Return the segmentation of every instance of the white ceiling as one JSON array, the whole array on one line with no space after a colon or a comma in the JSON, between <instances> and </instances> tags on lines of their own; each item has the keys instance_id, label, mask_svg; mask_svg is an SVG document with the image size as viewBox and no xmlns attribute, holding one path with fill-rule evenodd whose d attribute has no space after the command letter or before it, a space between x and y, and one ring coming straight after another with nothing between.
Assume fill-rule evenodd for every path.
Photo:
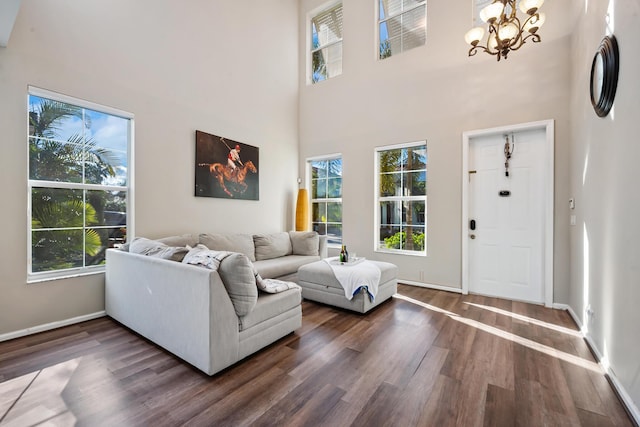
<instances>
[{"instance_id":1,"label":"white ceiling","mask_svg":"<svg viewBox=\"0 0 640 427\"><path fill-rule=\"evenodd\" d=\"M16 18L17 16L20 4L20 0L0 0L0 47L6 47Z\"/></svg>"}]
</instances>

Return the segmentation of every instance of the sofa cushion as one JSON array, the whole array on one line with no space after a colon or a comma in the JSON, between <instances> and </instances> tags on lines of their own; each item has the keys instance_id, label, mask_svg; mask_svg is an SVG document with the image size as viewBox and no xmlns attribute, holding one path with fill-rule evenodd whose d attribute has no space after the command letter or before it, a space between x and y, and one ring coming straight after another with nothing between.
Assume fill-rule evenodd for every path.
<instances>
[{"instance_id":1,"label":"sofa cushion","mask_svg":"<svg viewBox=\"0 0 640 427\"><path fill-rule=\"evenodd\" d=\"M292 253L295 255L304 255L308 256L315 255L319 255L319 235L314 231L305 232L295 231L290 231L289 233L292 246Z\"/></svg>"},{"instance_id":2,"label":"sofa cushion","mask_svg":"<svg viewBox=\"0 0 640 427\"><path fill-rule=\"evenodd\" d=\"M254 262L255 267L258 273L265 279L278 278L282 279L283 276L285 276L296 273L301 266L321 259L319 256L311 256L290 255L268 260L262 260Z\"/></svg>"},{"instance_id":3,"label":"sofa cushion","mask_svg":"<svg viewBox=\"0 0 640 427\"><path fill-rule=\"evenodd\" d=\"M190 234L185 234L181 235L171 236L167 237L158 239L156 240L169 246L174 246L179 247L177 246L187 247L185 246L195 247L198 243L198 235Z\"/></svg>"},{"instance_id":4,"label":"sofa cushion","mask_svg":"<svg viewBox=\"0 0 640 427\"><path fill-rule=\"evenodd\" d=\"M255 250L253 236L249 234L208 234L204 233L199 235L199 243L203 244L210 249L220 251L238 252L246 255L250 261L255 261Z\"/></svg>"},{"instance_id":5,"label":"sofa cushion","mask_svg":"<svg viewBox=\"0 0 640 427\"><path fill-rule=\"evenodd\" d=\"M290 310L301 304L301 289L297 287L282 292L272 294L262 293L255 307L251 312L244 316L239 317L240 329L242 331L264 322Z\"/></svg>"},{"instance_id":6,"label":"sofa cushion","mask_svg":"<svg viewBox=\"0 0 640 427\"><path fill-rule=\"evenodd\" d=\"M256 284L253 265L246 255L239 253L231 253L221 261L218 271L236 312L237 316L244 316L251 312L255 306L258 298L258 292Z\"/></svg>"},{"instance_id":7,"label":"sofa cushion","mask_svg":"<svg viewBox=\"0 0 640 427\"><path fill-rule=\"evenodd\" d=\"M160 242L141 237L140 237L133 240L129 246L129 252L143 255L156 257L180 262L184 258L188 251L188 249L184 247L172 247Z\"/></svg>"},{"instance_id":8,"label":"sofa cushion","mask_svg":"<svg viewBox=\"0 0 640 427\"><path fill-rule=\"evenodd\" d=\"M287 232L282 232L278 233L253 235L253 239L255 248L255 260L263 260L276 258L292 254L292 249L291 240Z\"/></svg>"}]
</instances>

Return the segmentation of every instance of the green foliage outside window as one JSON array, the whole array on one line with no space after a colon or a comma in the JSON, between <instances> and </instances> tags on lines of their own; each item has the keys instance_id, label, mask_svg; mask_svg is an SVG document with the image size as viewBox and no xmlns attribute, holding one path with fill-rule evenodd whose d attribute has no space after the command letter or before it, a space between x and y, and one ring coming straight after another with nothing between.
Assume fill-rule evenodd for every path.
<instances>
[{"instance_id":1,"label":"green foliage outside window","mask_svg":"<svg viewBox=\"0 0 640 427\"><path fill-rule=\"evenodd\" d=\"M325 160L315 160L310 162L311 169L312 229L322 235L328 235L328 243L337 245L342 243L342 158L334 158Z\"/></svg>"},{"instance_id":2,"label":"green foliage outside window","mask_svg":"<svg viewBox=\"0 0 640 427\"><path fill-rule=\"evenodd\" d=\"M386 248L391 249L407 249L406 238L406 231L401 231L403 232L398 232L391 236L384 239L384 243ZM413 233L411 237L412 237L413 246L412 250L423 251L425 247L425 233Z\"/></svg>"},{"instance_id":3,"label":"green foliage outside window","mask_svg":"<svg viewBox=\"0 0 640 427\"><path fill-rule=\"evenodd\" d=\"M119 143L124 146L124 154L115 149L107 149L91 136L92 116L103 122L95 134L113 124L112 117L103 113L93 112L67 103L29 95L29 179L31 191L31 272L35 273L104 264L105 250L117 242L124 242L126 235L126 155L128 139ZM122 191L107 190L101 187L109 184L113 187L122 187ZM116 118L116 121L126 122L126 119ZM97 186L89 188L84 184L92 184Z\"/></svg>"},{"instance_id":4,"label":"green foliage outside window","mask_svg":"<svg viewBox=\"0 0 640 427\"><path fill-rule=\"evenodd\" d=\"M378 193L378 204L379 248L384 249L421 252L425 252L427 176L427 149L426 144L421 144L378 151L379 184Z\"/></svg>"}]
</instances>

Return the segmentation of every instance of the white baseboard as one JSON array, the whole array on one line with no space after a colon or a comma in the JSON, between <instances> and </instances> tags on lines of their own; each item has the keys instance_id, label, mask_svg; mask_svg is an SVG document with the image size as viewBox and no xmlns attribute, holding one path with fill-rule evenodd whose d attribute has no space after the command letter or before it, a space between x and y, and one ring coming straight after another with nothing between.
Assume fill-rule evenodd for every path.
<instances>
[{"instance_id":1,"label":"white baseboard","mask_svg":"<svg viewBox=\"0 0 640 427\"><path fill-rule=\"evenodd\" d=\"M16 331L3 334L0 334L0 342L9 340L29 335L54 329L78 323L106 316L105 310L59 321L36 326Z\"/></svg>"},{"instance_id":2,"label":"white baseboard","mask_svg":"<svg viewBox=\"0 0 640 427\"><path fill-rule=\"evenodd\" d=\"M582 336L585 340L608 378L610 383L622 401L628 413L634 420L636 425L640 425L640 411L635 402L634 402L609 365L608 361L605 361L602 353L587 331L586 332L581 320L574 311L571 306L564 304L554 304L553 307L560 309L565 309L573 319L576 324L579 328Z\"/></svg>"},{"instance_id":3,"label":"white baseboard","mask_svg":"<svg viewBox=\"0 0 640 427\"><path fill-rule=\"evenodd\" d=\"M568 311L570 310L570 306L566 304L557 303L553 303L551 307L551 308L560 310L564 310Z\"/></svg>"},{"instance_id":4,"label":"white baseboard","mask_svg":"<svg viewBox=\"0 0 640 427\"><path fill-rule=\"evenodd\" d=\"M398 279L398 283L410 285L420 287L432 289L445 291L457 293L462 293L462 289L458 288L444 286L412 281L402 279Z\"/></svg>"}]
</instances>

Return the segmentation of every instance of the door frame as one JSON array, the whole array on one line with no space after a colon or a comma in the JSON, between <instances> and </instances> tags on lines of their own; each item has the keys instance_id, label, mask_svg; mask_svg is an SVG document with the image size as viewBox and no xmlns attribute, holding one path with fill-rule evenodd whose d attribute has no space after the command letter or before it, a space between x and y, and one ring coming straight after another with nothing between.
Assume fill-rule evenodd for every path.
<instances>
[{"instance_id":1,"label":"door frame","mask_svg":"<svg viewBox=\"0 0 640 427\"><path fill-rule=\"evenodd\" d=\"M515 133L528 130L545 130L546 138L544 149L543 171L544 181L543 185L544 197L544 240L542 245L544 252L543 257L544 303L545 307L552 307L553 303L554 222L554 119L546 120L463 132L462 139L462 238L461 246L462 250L462 293L466 295L469 291L469 212L469 150L473 138L492 135L502 135L506 133Z\"/></svg>"}]
</instances>

